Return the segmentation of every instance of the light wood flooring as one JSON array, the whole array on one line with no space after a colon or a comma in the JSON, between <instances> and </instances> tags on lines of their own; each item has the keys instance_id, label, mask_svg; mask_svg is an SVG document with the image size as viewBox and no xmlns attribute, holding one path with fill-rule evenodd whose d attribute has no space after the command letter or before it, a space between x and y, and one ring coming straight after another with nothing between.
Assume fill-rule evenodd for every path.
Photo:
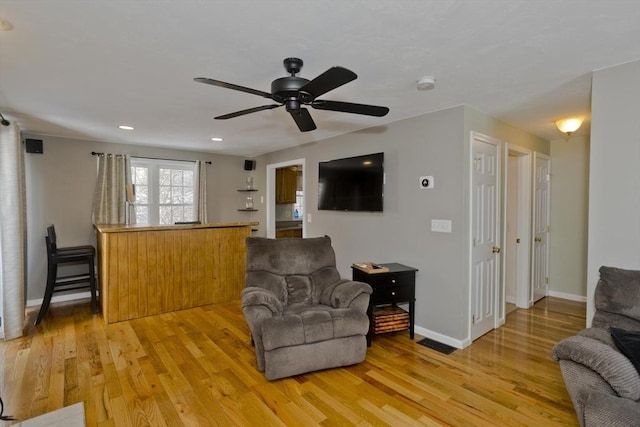
<instances>
[{"instance_id":1,"label":"light wood flooring","mask_svg":"<svg viewBox=\"0 0 640 427\"><path fill-rule=\"evenodd\" d=\"M508 315L506 325L480 338L467 348L445 355L417 344L404 332L376 336L364 363L350 367L317 372L268 383L256 369L254 353L238 301L212 305L108 325L100 317L91 314L87 303L68 303L52 305L44 321L38 327L28 326L25 337L0 344L0 393L5 405L5 413L22 420L84 400L87 426L206 426L210 425L269 426L423 425L428 426L577 426L574 410L562 380L558 365L550 358L550 350L555 343L583 328L585 321L585 304L547 297L528 310L517 309ZM37 311L31 310L28 318L31 326Z\"/></svg>"}]
</instances>

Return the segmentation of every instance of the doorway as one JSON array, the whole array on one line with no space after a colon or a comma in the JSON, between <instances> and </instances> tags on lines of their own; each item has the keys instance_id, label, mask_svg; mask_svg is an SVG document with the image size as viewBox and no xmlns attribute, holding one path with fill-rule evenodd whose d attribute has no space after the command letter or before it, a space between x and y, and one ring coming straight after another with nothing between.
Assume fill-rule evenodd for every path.
<instances>
[{"instance_id":1,"label":"doorway","mask_svg":"<svg viewBox=\"0 0 640 427\"><path fill-rule=\"evenodd\" d=\"M530 307L529 294L530 285L531 255L531 151L510 144L506 144L505 150L504 211L503 235L505 238L503 244L505 250L503 256L503 284L505 307L504 316L512 309Z\"/></svg>"},{"instance_id":2,"label":"doorway","mask_svg":"<svg viewBox=\"0 0 640 427\"><path fill-rule=\"evenodd\" d=\"M534 159L534 173L535 177L534 186L533 227L534 240L533 246L532 287L530 297L530 305L531 305L548 294L549 274L549 245L550 223L550 191L551 169L551 158L541 153L536 152Z\"/></svg>"},{"instance_id":3,"label":"doorway","mask_svg":"<svg viewBox=\"0 0 640 427\"><path fill-rule=\"evenodd\" d=\"M532 272L537 261L533 256L533 242L532 229L533 221L532 184L533 178L532 151L508 144L487 136L471 132L471 217L470 324L469 335L472 341L505 323L508 306L528 309L532 304Z\"/></svg>"},{"instance_id":4,"label":"doorway","mask_svg":"<svg viewBox=\"0 0 640 427\"><path fill-rule=\"evenodd\" d=\"M289 161L267 165L267 183L266 187L267 197L266 217L267 225L266 229L268 238L276 238L277 224L281 221L289 221L293 223L299 222L302 229L302 237L306 236L306 221L304 221L305 203L307 193L304 176L306 170L305 159L297 159ZM276 203L277 199L277 181L276 177L278 169L291 169L296 168L298 184L296 190L296 200L292 203ZM298 213L296 219L296 208Z\"/></svg>"}]
</instances>

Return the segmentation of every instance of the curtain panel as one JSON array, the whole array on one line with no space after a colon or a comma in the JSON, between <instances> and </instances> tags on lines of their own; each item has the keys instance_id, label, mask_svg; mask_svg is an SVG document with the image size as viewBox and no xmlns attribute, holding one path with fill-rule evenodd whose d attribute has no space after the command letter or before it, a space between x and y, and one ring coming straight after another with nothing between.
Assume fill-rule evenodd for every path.
<instances>
[{"instance_id":1,"label":"curtain panel","mask_svg":"<svg viewBox=\"0 0 640 427\"><path fill-rule=\"evenodd\" d=\"M207 215L207 189L206 185L207 179L206 163L203 161L196 161L197 189L197 220L204 224L208 222Z\"/></svg>"},{"instance_id":2,"label":"curtain panel","mask_svg":"<svg viewBox=\"0 0 640 427\"><path fill-rule=\"evenodd\" d=\"M5 340L22 336L25 322L26 256L26 197L23 150L21 140L20 129L13 120L9 126L0 125L0 280L0 315L2 319L2 334Z\"/></svg>"},{"instance_id":3,"label":"curtain panel","mask_svg":"<svg viewBox=\"0 0 640 427\"><path fill-rule=\"evenodd\" d=\"M127 187L131 185L131 176L130 159L125 155L104 153L98 156L98 175L94 195L92 214L92 220L94 224L127 224Z\"/></svg>"}]
</instances>

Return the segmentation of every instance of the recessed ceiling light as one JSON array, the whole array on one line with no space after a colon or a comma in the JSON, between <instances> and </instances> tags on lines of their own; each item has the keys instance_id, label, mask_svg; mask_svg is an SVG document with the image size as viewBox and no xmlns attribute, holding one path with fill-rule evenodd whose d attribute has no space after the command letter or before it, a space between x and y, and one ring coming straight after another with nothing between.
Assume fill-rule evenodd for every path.
<instances>
[{"instance_id":1,"label":"recessed ceiling light","mask_svg":"<svg viewBox=\"0 0 640 427\"><path fill-rule=\"evenodd\" d=\"M119 129L126 130L132 130L135 128L131 126L121 125L120 124Z\"/></svg>"},{"instance_id":2,"label":"recessed ceiling light","mask_svg":"<svg viewBox=\"0 0 640 427\"><path fill-rule=\"evenodd\" d=\"M212 137L211 140L215 142L222 142L223 140L223 138L219 137Z\"/></svg>"}]
</instances>

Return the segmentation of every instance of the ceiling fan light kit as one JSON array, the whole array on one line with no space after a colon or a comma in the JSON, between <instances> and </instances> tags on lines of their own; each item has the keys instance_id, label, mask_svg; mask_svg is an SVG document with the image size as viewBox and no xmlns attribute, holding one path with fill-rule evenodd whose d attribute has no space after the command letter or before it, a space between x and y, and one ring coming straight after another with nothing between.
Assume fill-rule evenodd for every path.
<instances>
[{"instance_id":1,"label":"ceiling fan light kit","mask_svg":"<svg viewBox=\"0 0 640 427\"><path fill-rule=\"evenodd\" d=\"M353 72L345 68L336 66L329 69L312 80L296 76L301 70L303 63L302 59L290 57L283 61L285 70L291 75L274 80L271 85L271 92L266 92L208 78L195 78L194 81L248 93L270 99L278 103L260 106L214 117L216 119L222 120L283 106L290 114L301 132L306 132L317 128L308 110L303 106L310 106L315 109L327 110L380 117L384 116L390 111L387 107L336 101L315 99L328 92L356 79L357 75Z\"/></svg>"}]
</instances>

